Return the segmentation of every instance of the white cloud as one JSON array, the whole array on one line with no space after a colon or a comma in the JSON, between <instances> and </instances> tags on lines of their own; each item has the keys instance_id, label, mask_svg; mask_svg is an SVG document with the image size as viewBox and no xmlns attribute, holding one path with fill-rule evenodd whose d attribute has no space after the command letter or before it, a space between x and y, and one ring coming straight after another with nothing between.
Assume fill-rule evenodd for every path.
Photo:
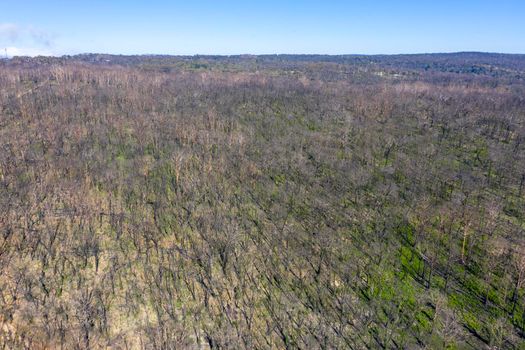
<instances>
[{"instance_id":1,"label":"white cloud","mask_svg":"<svg viewBox=\"0 0 525 350\"><path fill-rule=\"evenodd\" d=\"M20 56L32 56L30 57L39 56L55 56L56 54L49 50L45 49L30 47L23 48L19 47L8 47L3 50L2 55L3 56L5 55L7 50L7 56L9 57Z\"/></svg>"},{"instance_id":2,"label":"white cloud","mask_svg":"<svg viewBox=\"0 0 525 350\"><path fill-rule=\"evenodd\" d=\"M53 40L55 36L48 32L39 28L29 25L29 26L12 23L0 23L0 56L4 57L7 51L7 57L20 56L51 56L56 55L55 45Z\"/></svg>"}]
</instances>

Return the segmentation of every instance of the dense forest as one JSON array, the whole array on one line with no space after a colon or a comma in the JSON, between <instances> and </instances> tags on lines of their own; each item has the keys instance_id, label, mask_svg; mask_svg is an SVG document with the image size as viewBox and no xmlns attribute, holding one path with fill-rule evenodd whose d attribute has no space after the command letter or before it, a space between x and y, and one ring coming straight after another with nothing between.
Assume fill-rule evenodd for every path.
<instances>
[{"instance_id":1,"label":"dense forest","mask_svg":"<svg viewBox=\"0 0 525 350\"><path fill-rule=\"evenodd\" d=\"M0 349L437 349L525 349L525 56L472 53L452 54L380 56L114 56L93 54L61 57L14 58L0 61Z\"/></svg>"}]
</instances>

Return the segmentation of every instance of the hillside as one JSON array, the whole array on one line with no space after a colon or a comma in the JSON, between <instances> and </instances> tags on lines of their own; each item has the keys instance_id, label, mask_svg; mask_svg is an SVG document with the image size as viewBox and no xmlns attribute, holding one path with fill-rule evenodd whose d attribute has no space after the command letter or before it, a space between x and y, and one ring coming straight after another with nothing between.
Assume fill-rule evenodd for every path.
<instances>
[{"instance_id":1,"label":"hillside","mask_svg":"<svg viewBox=\"0 0 525 350\"><path fill-rule=\"evenodd\" d=\"M8 349L88 348L137 349L290 349L525 348L525 56L475 53L379 56L117 56L93 54L63 57L15 58L0 63L0 347Z\"/></svg>"}]
</instances>

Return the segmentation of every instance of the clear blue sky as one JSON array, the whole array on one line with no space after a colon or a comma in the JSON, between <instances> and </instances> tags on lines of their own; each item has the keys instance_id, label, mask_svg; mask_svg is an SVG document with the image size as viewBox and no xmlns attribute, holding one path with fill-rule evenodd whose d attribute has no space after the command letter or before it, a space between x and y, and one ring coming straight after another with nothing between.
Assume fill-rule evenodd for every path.
<instances>
[{"instance_id":1,"label":"clear blue sky","mask_svg":"<svg viewBox=\"0 0 525 350\"><path fill-rule=\"evenodd\" d=\"M170 1L156 0L142 1L126 0L0 0L0 48L7 47L10 54L72 54L86 52L133 54L207 54L320 53L332 54L361 53L365 54L474 51L525 53L525 0L443 0L439 1L415 0L320 1L276 0L255 1L219 0Z\"/></svg>"}]
</instances>

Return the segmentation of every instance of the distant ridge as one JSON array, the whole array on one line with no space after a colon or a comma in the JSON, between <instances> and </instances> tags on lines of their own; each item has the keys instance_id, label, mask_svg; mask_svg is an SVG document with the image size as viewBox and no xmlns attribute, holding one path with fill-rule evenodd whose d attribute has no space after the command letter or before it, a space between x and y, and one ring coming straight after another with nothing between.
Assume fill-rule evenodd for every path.
<instances>
[{"instance_id":1,"label":"distant ridge","mask_svg":"<svg viewBox=\"0 0 525 350\"><path fill-rule=\"evenodd\" d=\"M205 69L221 70L229 66L241 66L247 71L255 71L266 68L284 66L291 70L301 70L301 66L306 64L327 63L343 66L354 69L368 69L373 66L377 69L402 70L411 72L424 71L457 74L472 74L492 76L508 76L512 78L523 78L525 70L525 54L513 54L482 52L466 52L380 55L365 55L359 54L337 55L302 54L279 54L257 55L242 54L238 55L164 55L160 54L142 55L119 55L95 53L87 53L57 57L40 56L36 57L14 57L9 60L3 60L3 64L25 65L58 64L63 64L67 62L75 62L102 65L138 66L159 69L166 72L189 65L194 69L207 70Z\"/></svg>"}]
</instances>

